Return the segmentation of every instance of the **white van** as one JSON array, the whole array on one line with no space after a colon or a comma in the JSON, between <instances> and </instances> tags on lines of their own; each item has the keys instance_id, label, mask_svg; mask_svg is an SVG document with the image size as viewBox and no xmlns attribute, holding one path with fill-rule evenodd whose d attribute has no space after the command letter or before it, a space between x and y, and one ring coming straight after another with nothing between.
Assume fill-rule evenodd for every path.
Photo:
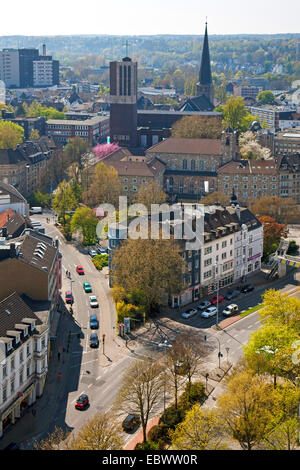
<instances>
[{"instance_id":1,"label":"white van","mask_svg":"<svg viewBox=\"0 0 300 470\"><path fill-rule=\"evenodd\" d=\"M29 212L31 213L29 214L42 214L42 208L40 207L31 207Z\"/></svg>"}]
</instances>

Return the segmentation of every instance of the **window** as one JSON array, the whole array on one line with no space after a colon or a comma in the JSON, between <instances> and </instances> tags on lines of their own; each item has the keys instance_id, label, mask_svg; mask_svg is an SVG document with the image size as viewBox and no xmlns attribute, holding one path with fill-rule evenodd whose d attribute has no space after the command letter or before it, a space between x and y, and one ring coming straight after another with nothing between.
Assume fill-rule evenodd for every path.
<instances>
[{"instance_id":1,"label":"window","mask_svg":"<svg viewBox=\"0 0 300 470\"><path fill-rule=\"evenodd\" d=\"M204 254L206 255L210 253L212 253L212 247L207 247L206 249L205 247Z\"/></svg>"},{"instance_id":2,"label":"window","mask_svg":"<svg viewBox=\"0 0 300 470\"><path fill-rule=\"evenodd\" d=\"M4 385L3 386L3 392L2 390L3 401L4 403L7 399L7 388L6 384Z\"/></svg>"},{"instance_id":3,"label":"window","mask_svg":"<svg viewBox=\"0 0 300 470\"><path fill-rule=\"evenodd\" d=\"M3 365L2 371L3 375L3 378L5 378L7 374L7 370L6 365L7 364Z\"/></svg>"},{"instance_id":4,"label":"window","mask_svg":"<svg viewBox=\"0 0 300 470\"><path fill-rule=\"evenodd\" d=\"M208 258L210 259L206 259L204 262L204 266L206 267L211 265L212 263L212 258Z\"/></svg>"},{"instance_id":5,"label":"window","mask_svg":"<svg viewBox=\"0 0 300 470\"><path fill-rule=\"evenodd\" d=\"M194 171L196 166L195 164L195 160L193 160L195 159L191 160L191 170Z\"/></svg>"},{"instance_id":6,"label":"window","mask_svg":"<svg viewBox=\"0 0 300 470\"><path fill-rule=\"evenodd\" d=\"M23 350L20 350L19 355L20 363L23 362Z\"/></svg>"},{"instance_id":7,"label":"window","mask_svg":"<svg viewBox=\"0 0 300 470\"><path fill-rule=\"evenodd\" d=\"M27 345L27 358L30 354L30 345Z\"/></svg>"},{"instance_id":8,"label":"window","mask_svg":"<svg viewBox=\"0 0 300 470\"><path fill-rule=\"evenodd\" d=\"M13 356L11 359L11 369L12 371L15 367L15 361Z\"/></svg>"},{"instance_id":9,"label":"window","mask_svg":"<svg viewBox=\"0 0 300 470\"><path fill-rule=\"evenodd\" d=\"M129 182L128 181L128 178L124 178L123 181L125 183Z\"/></svg>"},{"instance_id":10,"label":"window","mask_svg":"<svg viewBox=\"0 0 300 470\"><path fill-rule=\"evenodd\" d=\"M183 170L185 170L187 169L187 161L188 160L184 159L182 165L183 163L183 168L182 166Z\"/></svg>"},{"instance_id":11,"label":"window","mask_svg":"<svg viewBox=\"0 0 300 470\"><path fill-rule=\"evenodd\" d=\"M227 257L227 253L225 252L226 253L222 253L222 259L226 259Z\"/></svg>"},{"instance_id":12,"label":"window","mask_svg":"<svg viewBox=\"0 0 300 470\"><path fill-rule=\"evenodd\" d=\"M222 244L222 248L225 248L227 245L227 241L223 241Z\"/></svg>"},{"instance_id":13,"label":"window","mask_svg":"<svg viewBox=\"0 0 300 470\"><path fill-rule=\"evenodd\" d=\"M204 279L206 279L212 276L212 271L211 270L204 273Z\"/></svg>"}]
</instances>

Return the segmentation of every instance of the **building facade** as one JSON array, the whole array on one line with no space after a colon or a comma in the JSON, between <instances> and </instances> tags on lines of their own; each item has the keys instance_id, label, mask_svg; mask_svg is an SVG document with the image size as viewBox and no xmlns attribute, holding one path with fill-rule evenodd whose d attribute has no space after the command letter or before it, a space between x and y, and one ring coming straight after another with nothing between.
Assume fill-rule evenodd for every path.
<instances>
[{"instance_id":1,"label":"building facade","mask_svg":"<svg viewBox=\"0 0 300 470\"><path fill-rule=\"evenodd\" d=\"M91 145L96 145L97 143L104 142L109 134L109 116L96 116L89 119L81 120L67 120L51 119L46 122L46 134L53 137L64 146L65 146L70 138L79 137L86 141Z\"/></svg>"},{"instance_id":2,"label":"building facade","mask_svg":"<svg viewBox=\"0 0 300 470\"><path fill-rule=\"evenodd\" d=\"M137 147L138 142L137 137L137 62L133 62L129 57L125 57L121 61L110 62L110 133L112 141L118 142L120 146L131 147Z\"/></svg>"},{"instance_id":3,"label":"building facade","mask_svg":"<svg viewBox=\"0 0 300 470\"><path fill-rule=\"evenodd\" d=\"M40 319L15 292L0 302L0 438L8 426L14 424L16 420L20 419L26 410L30 406L42 395L48 368L48 344L49 326L43 323Z\"/></svg>"}]
</instances>

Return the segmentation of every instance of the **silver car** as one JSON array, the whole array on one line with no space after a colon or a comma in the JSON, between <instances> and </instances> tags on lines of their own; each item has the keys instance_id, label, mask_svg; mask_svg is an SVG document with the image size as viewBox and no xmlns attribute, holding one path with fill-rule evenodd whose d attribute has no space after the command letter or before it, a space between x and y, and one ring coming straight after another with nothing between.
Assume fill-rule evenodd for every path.
<instances>
[{"instance_id":1,"label":"silver car","mask_svg":"<svg viewBox=\"0 0 300 470\"><path fill-rule=\"evenodd\" d=\"M93 309L94 307L97 308L99 306L98 303L96 296L93 295L89 297L90 305Z\"/></svg>"},{"instance_id":2,"label":"silver car","mask_svg":"<svg viewBox=\"0 0 300 470\"><path fill-rule=\"evenodd\" d=\"M185 312L181 314L182 318L187 319L195 315L196 313L197 315L197 310L194 308L188 310Z\"/></svg>"},{"instance_id":3,"label":"silver car","mask_svg":"<svg viewBox=\"0 0 300 470\"><path fill-rule=\"evenodd\" d=\"M213 306L211 307L210 307L205 311L201 313L201 316L204 318L208 318L217 314L217 308Z\"/></svg>"}]
</instances>

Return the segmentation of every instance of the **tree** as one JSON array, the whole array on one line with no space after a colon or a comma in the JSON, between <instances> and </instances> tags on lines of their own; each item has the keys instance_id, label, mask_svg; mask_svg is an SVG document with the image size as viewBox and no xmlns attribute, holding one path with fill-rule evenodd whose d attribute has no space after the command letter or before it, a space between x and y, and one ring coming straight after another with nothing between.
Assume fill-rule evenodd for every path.
<instances>
[{"instance_id":1,"label":"tree","mask_svg":"<svg viewBox=\"0 0 300 470\"><path fill-rule=\"evenodd\" d=\"M249 367L257 373L261 374L266 373L273 376L274 384L276 388L278 376L294 381L298 371L300 374L300 367L293 363L293 344L299 339L299 335L292 329L286 325L271 324L269 323L260 328L250 336L250 340L244 348L245 352L245 358Z\"/></svg>"},{"instance_id":2,"label":"tree","mask_svg":"<svg viewBox=\"0 0 300 470\"><path fill-rule=\"evenodd\" d=\"M143 432L143 442L147 441L146 429L150 416L156 411L159 403L162 398L163 386L163 380L162 367L159 362L152 362L149 360L136 360L125 372L116 400L114 404L114 409L119 413L129 412L140 416Z\"/></svg>"},{"instance_id":3,"label":"tree","mask_svg":"<svg viewBox=\"0 0 300 470\"><path fill-rule=\"evenodd\" d=\"M294 450L299 444L298 413L298 409L300 401L300 389L288 383L284 383L277 387L275 394L275 408L276 412L274 418L274 427L270 433L266 437L262 443L262 448L270 450Z\"/></svg>"},{"instance_id":4,"label":"tree","mask_svg":"<svg viewBox=\"0 0 300 470\"><path fill-rule=\"evenodd\" d=\"M287 228L285 224L278 224L272 217L265 216L259 217L259 221L262 223L264 236L263 243L263 250L265 258L271 254L271 253L275 252L277 248L281 238L282 237L286 236L286 232Z\"/></svg>"},{"instance_id":5,"label":"tree","mask_svg":"<svg viewBox=\"0 0 300 470\"><path fill-rule=\"evenodd\" d=\"M215 410L209 410L201 408L199 405L195 405L192 409L188 411L183 422L177 425L175 431L171 431L170 434L172 442L171 448L175 450L223 450L227 448L226 444L224 444L224 429L220 417Z\"/></svg>"},{"instance_id":6,"label":"tree","mask_svg":"<svg viewBox=\"0 0 300 470\"><path fill-rule=\"evenodd\" d=\"M99 144L95 147L94 147L93 151L95 155L98 160L102 160L104 158L108 155L114 152L119 149L120 149L119 145L117 143L113 142L114 143Z\"/></svg>"},{"instance_id":7,"label":"tree","mask_svg":"<svg viewBox=\"0 0 300 470\"><path fill-rule=\"evenodd\" d=\"M248 371L242 371L230 377L227 385L227 389L217 400L217 406L223 421L225 430L237 441L244 450L250 450L264 439L268 435L272 428L273 394L273 389L272 385L264 380L261 376L253 375Z\"/></svg>"},{"instance_id":8,"label":"tree","mask_svg":"<svg viewBox=\"0 0 300 470\"><path fill-rule=\"evenodd\" d=\"M68 450L121 450L123 445L122 434L122 429L120 425L113 416L107 413L100 413L98 412L83 425L78 434L72 437L68 443Z\"/></svg>"},{"instance_id":9,"label":"tree","mask_svg":"<svg viewBox=\"0 0 300 470\"><path fill-rule=\"evenodd\" d=\"M172 128L172 137L187 138L199 138L220 139L222 130L222 125L221 121L217 118L211 118L195 115L197 116L186 116L182 118L175 123Z\"/></svg>"},{"instance_id":10,"label":"tree","mask_svg":"<svg viewBox=\"0 0 300 470\"><path fill-rule=\"evenodd\" d=\"M236 130L243 132L247 130L252 122L257 119L248 112L243 98L241 97L229 97L224 106L219 106L215 111L222 111L225 126L229 126Z\"/></svg>"},{"instance_id":11,"label":"tree","mask_svg":"<svg viewBox=\"0 0 300 470\"><path fill-rule=\"evenodd\" d=\"M31 117L41 117L41 116L46 118L46 120L53 119L65 119L65 114L52 107L43 106L42 104L36 101L33 101L29 106L24 101L23 106L23 108L25 112L26 116Z\"/></svg>"},{"instance_id":12,"label":"tree","mask_svg":"<svg viewBox=\"0 0 300 470\"><path fill-rule=\"evenodd\" d=\"M271 155L270 149L263 147L256 141L256 134L250 131L248 131L240 135L239 139L239 143L241 156L245 159L252 160L265 159L269 159Z\"/></svg>"},{"instance_id":13,"label":"tree","mask_svg":"<svg viewBox=\"0 0 300 470\"><path fill-rule=\"evenodd\" d=\"M29 139L32 140L36 140L40 138L40 135L38 130L36 129L32 129L32 131L31 131Z\"/></svg>"},{"instance_id":14,"label":"tree","mask_svg":"<svg viewBox=\"0 0 300 470\"><path fill-rule=\"evenodd\" d=\"M275 101L275 97L273 93L271 91L265 90L266 91L261 91L257 96L257 101L262 104L273 104Z\"/></svg>"},{"instance_id":15,"label":"tree","mask_svg":"<svg viewBox=\"0 0 300 470\"><path fill-rule=\"evenodd\" d=\"M230 197L224 193L220 191L217 191L210 193L205 196L201 198L201 203L205 205L211 205L218 204L224 206L228 206L230 202Z\"/></svg>"},{"instance_id":16,"label":"tree","mask_svg":"<svg viewBox=\"0 0 300 470\"><path fill-rule=\"evenodd\" d=\"M82 173L83 165L82 157L90 148L90 144L86 141L79 137L75 137L69 139L67 144L64 150L64 157L68 165L74 165L77 169L78 174L78 178L80 178Z\"/></svg>"},{"instance_id":17,"label":"tree","mask_svg":"<svg viewBox=\"0 0 300 470\"><path fill-rule=\"evenodd\" d=\"M148 314L155 309L157 305L161 305L166 294L172 295L179 292L182 286L182 273L184 265L183 257L180 254L179 247L174 240L144 239L128 239L122 243L120 247L114 250L112 258L114 286L121 286L128 293L135 289L143 293L144 304Z\"/></svg>"},{"instance_id":18,"label":"tree","mask_svg":"<svg viewBox=\"0 0 300 470\"><path fill-rule=\"evenodd\" d=\"M121 188L118 173L114 167L105 165L102 161L96 165L94 173L90 187L83 193L83 201L87 204L91 206L95 206L104 203L108 203L117 206Z\"/></svg>"},{"instance_id":19,"label":"tree","mask_svg":"<svg viewBox=\"0 0 300 470\"><path fill-rule=\"evenodd\" d=\"M199 80L197 76L193 77L191 77L186 79L185 81L185 85L184 94L187 96L191 97L196 96L197 92L197 84L198 80Z\"/></svg>"},{"instance_id":20,"label":"tree","mask_svg":"<svg viewBox=\"0 0 300 470\"><path fill-rule=\"evenodd\" d=\"M151 210L151 204L162 204L166 201L167 195L163 190L158 182L152 180L141 186L138 191L137 196L134 202L140 204L142 204L146 206L148 210Z\"/></svg>"},{"instance_id":21,"label":"tree","mask_svg":"<svg viewBox=\"0 0 300 470\"><path fill-rule=\"evenodd\" d=\"M47 450L45 451L54 450L58 450L62 447L65 440L69 435L71 433L69 433L65 431L61 428L55 426L54 430L51 434L50 432L47 437L40 442L36 441L34 443L34 449L37 450Z\"/></svg>"},{"instance_id":22,"label":"tree","mask_svg":"<svg viewBox=\"0 0 300 470\"><path fill-rule=\"evenodd\" d=\"M294 297L290 297L286 294L281 293L279 290L269 289L263 293L263 307L259 311L259 315L264 324L271 324L277 326L286 326L290 328L299 335L300 333L300 300Z\"/></svg>"},{"instance_id":23,"label":"tree","mask_svg":"<svg viewBox=\"0 0 300 470\"><path fill-rule=\"evenodd\" d=\"M93 213L92 209L85 207L78 207L73 215L71 223L71 232L73 233L78 230L82 233L83 237L83 245L92 245L96 243L97 238L96 233L96 229L98 222L98 220Z\"/></svg>"},{"instance_id":24,"label":"tree","mask_svg":"<svg viewBox=\"0 0 300 470\"><path fill-rule=\"evenodd\" d=\"M72 190L71 185L64 180L59 185L54 195L52 202L52 206L53 208L63 220L63 226L66 222L66 213L75 209L77 205L77 201Z\"/></svg>"},{"instance_id":25,"label":"tree","mask_svg":"<svg viewBox=\"0 0 300 470\"><path fill-rule=\"evenodd\" d=\"M0 121L0 149L10 149L10 148L14 149L23 141L24 133L24 129L20 126L12 122L8 121Z\"/></svg>"},{"instance_id":26,"label":"tree","mask_svg":"<svg viewBox=\"0 0 300 470\"><path fill-rule=\"evenodd\" d=\"M49 194L45 194L43 193L39 190L37 190L33 195L31 199L31 206L44 207L50 207L51 197Z\"/></svg>"},{"instance_id":27,"label":"tree","mask_svg":"<svg viewBox=\"0 0 300 470\"><path fill-rule=\"evenodd\" d=\"M263 196L263 197L249 201L251 210L257 217L267 216L272 218L276 220L276 222L283 224L287 224L295 222L299 220L300 214L299 209L296 202L291 198L284 198L276 196Z\"/></svg>"}]
</instances>

